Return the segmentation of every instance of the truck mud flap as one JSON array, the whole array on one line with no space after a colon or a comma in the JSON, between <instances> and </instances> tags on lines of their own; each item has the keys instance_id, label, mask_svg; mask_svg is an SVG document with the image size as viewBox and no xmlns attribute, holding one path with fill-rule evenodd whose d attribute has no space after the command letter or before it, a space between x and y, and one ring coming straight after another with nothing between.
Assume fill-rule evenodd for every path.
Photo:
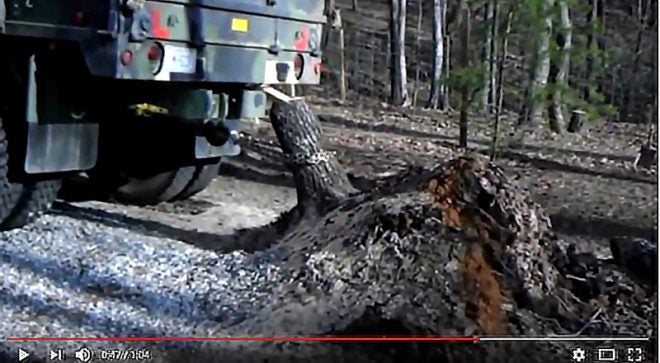
<instances>
[{"instance_id":1,"label":"truck mud flap","mask_svg":"<svg viewBox=\"0 0 660 363\"><path fill-rule=\"evenodd\" d=\"M6 7L5 2L4 0L0 0L0 33L4 32L5 28L6 12Z\"/></svg>"},{"instance_id":2,"label":"truck mud flap","mask_svg":"<svg viewBox=\"0 0 660 363\"><path fill-rule=\"evenodd\" d=\"M82 115L76 115L72 113L69 120L58 120L63 122L42 122L38 111L40 103L44 107L44 102L38 102L37 79L37 63L36 58L33 54L29 59L27 70L27 96L26 109L27 131L27 146L25 152L24 171L29 174L34 174L86 170L93 168L97 162L99 131L99 124L82 121ZM54 87L44 73L41 78L42 82L40 87ZM45 115L48 120L50 115Z\"/></svg>"},{"instance_id":3,"label":"truck mud flap","mask_svg":"<svg viewBox=\"0 0 660 363\"><path fill-rule=\"evenodd\" d=\"M99 133L99 125L87 123L73 124L46 124L28 123L28 140L24 167L26 173L33 174L85 170L89 170L96 165Z\"/></svg>"}]
</instances>

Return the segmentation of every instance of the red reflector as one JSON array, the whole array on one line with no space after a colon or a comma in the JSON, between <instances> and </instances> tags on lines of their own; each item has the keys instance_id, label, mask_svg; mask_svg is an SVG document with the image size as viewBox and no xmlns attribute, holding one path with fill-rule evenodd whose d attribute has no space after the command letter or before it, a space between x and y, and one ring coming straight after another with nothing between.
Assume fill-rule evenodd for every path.
<instances>
[{"instance_id":1,"label":"red reflector","mask_svg":"<svg viewBox=\"0 0 660 363\"><path fill-rule=\"evenodd\" d=\"M158 45L154 44L155 45L152 45L148 51L147 56L149 60L154 61L160 59L162 54L161 49Z\"/></svg>"},{"instance_id":2,"label":"red reflector","mask_svg":"<svg viewBox=\"0 0 660 363\"><path fill-rule=\"evenodd\" d=\"M133 53L129 50L127 50L123 52L121 56L121 61L123 65L127 65L131 62L133 58Z\"/></svg>"},{"instance_id":3,"label":"red reflector","mask_svg":"<svg viewBox=\"0 0 660 363\"><path fill-rule=\"evenodd\" d=\"M322 63L319 62L319 63L314 64L314 71L316 75L320 74L323 69L324 68Z\"/></svg>"},{"instance_id":4,"label":"red reflector","mask_svg":"<svg viewBox=\"0 0 660 363\"><path fill-rule=\"evenodd\" d=\"M79 25L83 23L85 16L83 12L81 11L74 13L74 22Z\"/></svg>"}]
</instances>

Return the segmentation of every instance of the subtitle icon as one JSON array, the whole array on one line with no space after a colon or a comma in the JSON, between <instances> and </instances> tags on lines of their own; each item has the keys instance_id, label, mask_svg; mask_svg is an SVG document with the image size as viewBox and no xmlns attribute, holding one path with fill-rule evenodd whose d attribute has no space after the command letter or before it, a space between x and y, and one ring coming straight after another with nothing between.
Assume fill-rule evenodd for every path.
<instances>
[{"instance_id":1,"label":"subtitle icon","mask_svg":"<svg viewBox=\"0 0 660 363\"><path fill-rule=\"evenodd\" d=\"M597 357L598 361L603 362L612 362L616 361L617 356L617 352L615 348L598 348L597 353Z\"/></svg>"}]
</instances>

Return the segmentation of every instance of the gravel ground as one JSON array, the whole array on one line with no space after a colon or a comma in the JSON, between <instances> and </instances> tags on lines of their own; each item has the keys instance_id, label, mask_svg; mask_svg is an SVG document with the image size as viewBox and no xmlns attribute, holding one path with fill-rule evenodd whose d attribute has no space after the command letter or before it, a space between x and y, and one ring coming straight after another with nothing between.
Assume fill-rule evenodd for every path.
<instances>
[{"instance_id":1,"label":"gravel ground","mask_svg":"<svg viewBox=\"0 0 660 363\"><path fill-rule=\"evenodd\" d=\"M0 234L0 252L3 274L0 296L0 329L3 337L38 336L201 336L216 335L254 315L270 302L269 281L278 278L277 257L271 251L248 253L250 242L235 236L237 230L266 224L295 203L295 191L275 164L261 169L266 162L252 160L253 169L244 169L239 173L229 165L224 171L233 175L220 177L205 191L190 201L147 208L129 207L98 202L58 203L52 212L33 225L22 229ZM654 175L632 173L626 166L633 155L630 147L612 146L610 137L585 136L580 144L591 144L596 151L610 151L608 158L599 155L566 156L545 145L546 159L582 169L569 171L549 168L529 160L502 159L502 164L519 177L551 214L560 234L584 241L585 245L602 244L615 233L655 238L657 193ZM359 120L350 125L327 124L328 144L358 178L400 169L411 163L430 164L458 153L441 138L377 130L359 130ZM19 346L44 360L49 348L62 348L69 353L85 344L78 342L0 342L0 352L14 360ZM153 361L196 361L190 353L158 355ZM438 132L438 126L426 124L416 128L426 132ZM138 344L111 343L113 348L142 346ZM539 158L538 151L526 151L525 156ZM186 344L171 344L167 346L182 351Z\"/></svg>"},{"instance_id":2,"label":"gravel ground","mask_svg":"<svg viewBox=\"0 0 660 363\"><path fill-rule=\"evenodd\" d=\"M290 189L219 177L211 187L185 208L179 206L178 214L170 213L177 205L167 205L165 211L152 210L92 202L72 204L58 203L52 212L33 225L0 235L0 252L3 274L0 296L0 330L5 337L64 336L208 336L224 327L233 325L263 307L269 300L268 280L277 276L277 270L272 261L274 256L263 253L249 255L235 246L236 241L229 236L238 229L265 224L293 203L294 194ZM15 355L19 346L37 356L44 357L49 347L57 347L71 351L83 344L78 342L22 343L0 343L3 351ZM212 238L220 252L207 249Z\"/></svg>"}]
</instances>

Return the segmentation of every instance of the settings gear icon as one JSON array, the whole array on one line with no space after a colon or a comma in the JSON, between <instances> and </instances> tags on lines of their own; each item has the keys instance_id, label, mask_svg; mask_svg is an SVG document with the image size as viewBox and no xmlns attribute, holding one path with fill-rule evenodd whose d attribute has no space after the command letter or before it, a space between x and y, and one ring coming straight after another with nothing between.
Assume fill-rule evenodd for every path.
<instances>
[{"instance_id":1,"label":"settings gear icon","mask_svg":"<svg viewBox=\"0 0 660 363\"><path fill-rule=\"evenodd\" d=\"M576 362L582 362L586 360L586 351L582 348L576 348L572 349L572 360Z\"/></svg>"}]
</instances>

